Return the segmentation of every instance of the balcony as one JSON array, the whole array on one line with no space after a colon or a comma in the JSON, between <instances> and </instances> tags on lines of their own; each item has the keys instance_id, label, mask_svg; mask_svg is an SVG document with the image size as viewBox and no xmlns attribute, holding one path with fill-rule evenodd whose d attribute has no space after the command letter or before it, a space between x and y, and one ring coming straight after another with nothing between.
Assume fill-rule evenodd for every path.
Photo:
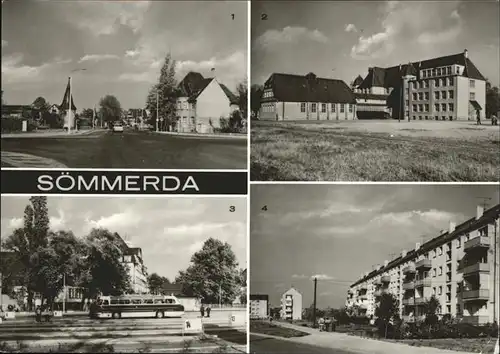
<instances>
[{"instance_id":1,"label":"balcony","mask_svg":"<svg viewBox=\"0 0 500 354\"><path fill-rule=\"evenodd\" d=\"M411 264L409 265L404 268L403 269L403 274L412 274L416 272L415 265L413 264Z\"/></svg>"},{"instance_id":2,"label":"balcony","mask_svg":"<svg viewBox=\"0 0 500 354\"><path fill-rule=\"evenodd\" d=\"M423 259L419 261L415 264L416 269L430 269L431 267L431 260L427 259Z\"/></svg>"},{"instance_id":3,"label":"balcony","mask_svg":"<svg viewBox=\"0 0 500 354\"><path fill-rule=\"evenodd\" d=\"M431 285L431 280L427 278L423 279L420 279L415 281L415 288L422 287L430 287Z\"/></svg>"},{"instance_id":4,"label":"balcony","mask_svg":"<svg viewBox=\"0 0 500 354\"><path fill-rule=\"evenodd\" d=\"M420 305L424 304L427 300L427 298L423 297L419 297L421 298L415 298L415 303L416 305Z\"/></svg>"},{"instance_id":5,"label":"balcony","mask_svg":"<svg viewBox=\"0 0 500 354\"><path fill-rule=\"evenodd\" d=\"M391 278L389 275L385 275L381 277L381 281L382 283L386 283L390 282Z\"/></svg>"},{"instance_id":6,"label":"balcony","mask_svg":"<svg viewBox=\"0 0 500 354\"><path fill-rule=\"evenodd\" d=\"M468 251L474 249L486 248L487 250L490 246L490 242L488 237L483 236L480 236L473 238L466 242L465 241L464 247L464 251Z\"/></svg>"},{"instance_id":7,"label":"balcony","mask_svg":"<svg viewBox=\"0 0 500 354\"><path fill-rule=\"evenodd\" d=\"M489 268L489 264L485 263L476 263L471 265L465 266L462 268L463 274L464 276L473 275L480 272L483 273L489 273L490 269Z\"/></svg>"},{"instance_id":8,"label":"balcony","mask_svg":"<svg viewBox=\"0 0 500 354\"><path fill-rule=\"evenodd\" d=\"M415 283L412 281L410 282L403 283L402 288L405 290L413 290L415 287Z\"/></svg>"},{"instance_id":9,"label":"balcony","mask_svg":"<svg viewBox=\"0 0 500 354\"><path fill-rule=\"evenodd\" d=\"M403 299L402 303L403 303L404 306L414 306L415 304L415 299L413 298L409 298L407 299Z\"/></svg>"},{"instance_id":10,"label":"balcony","mask_svg":"<svg viewBox=\"0 0 500 354\"><path fill-rule=\"evenodd\" d=\"M478 300L485 301L489 300L489 290L487 289L479 289L475 290L463 291L462 295L462 299L465 301L474 301Z\"/></svg>"}]
</instances>

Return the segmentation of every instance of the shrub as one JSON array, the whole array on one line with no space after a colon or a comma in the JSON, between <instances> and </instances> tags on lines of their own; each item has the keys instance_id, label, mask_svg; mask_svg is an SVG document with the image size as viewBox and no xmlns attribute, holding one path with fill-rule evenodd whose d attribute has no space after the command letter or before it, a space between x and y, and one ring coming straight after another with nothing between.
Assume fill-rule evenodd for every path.
<instances>
[{"instance_id":1,"label":"shrub","mask_svg":"<svg viewBox=\"0 0 500 354\"><path fill-rule=\"evenodd\" d=\"M23 119L16 118L12 117L1 118L1 133L21 132L22 130ZM32 120L28 120L27 130L32 131L36 129L36 125L34 121Z\"/></svg>"}]
</instances>

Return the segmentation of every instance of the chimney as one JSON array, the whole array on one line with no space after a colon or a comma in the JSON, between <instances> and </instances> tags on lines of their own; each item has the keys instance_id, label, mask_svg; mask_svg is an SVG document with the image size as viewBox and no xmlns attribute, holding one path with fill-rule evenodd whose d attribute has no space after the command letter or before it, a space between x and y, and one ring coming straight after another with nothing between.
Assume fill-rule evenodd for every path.
<instances>
[{"instance_id":1,"label":"chimney","mask_svg":"<svg viewBox=\"0 0 500 354\"><path fill-rule=\"evenodd\" d=\"M384 262L384 267L387 267L389 263L388 259L387 261L386 259Z\"/></svg>"},{"instance_id":2,"label":"chimney","mask_svg":"<svg viewBox=\"0 0 500 354\"><path fill-rule=\"evenodd\" d=\"M407 254L407 251L406 250L402 250L401 255L403 259Z\"/></svg>"},{"instance_id":3,"label":"chimney","mask_svg":"<svg viewBox=\"0 0 500 354\"><path fill-rule=\"evenodd\" d=\"M467 60L468 56L468 50L466 49L464 49L464 56Z\"/></svg>"},{"instance_id":4,"label":"chimney","mask_svg":"<svg viewBox=\"0 0 500 354\"><path fill-rule=\"evenodd\" d=\"M418 250L420 248L420 244L418 241L415 246L415 250Z\"/></svg>"},{"instance_id":5,"label":"chimney","mask_svg":"<svg viewBox=\"0 0 500 354\"><path fill-rule=\"evenodd\" d=\"M449 226L449 232L450 234L455 231L456 224L455 223L450 221Z\"/></svg>"},{"instance_id":6,"label":"chimney","mask_svg":"<svg viewBox=\"0 0 500 354\"><path fill-rule=\"evenodd\" d=\"M484 211L484 207L479 205L477 207L476 220L480 219L483 215Z\"/></svg>"},{"instance_id":7,"label":"chimney","mask_svg":"<svg viewBox=\"0 0 500 354\"><path fill-rule=\"evenodd\" d=\"M399 71L403 70L402 69L402 65L400 63L399 65Z\"/></svg>"}]
</instances>

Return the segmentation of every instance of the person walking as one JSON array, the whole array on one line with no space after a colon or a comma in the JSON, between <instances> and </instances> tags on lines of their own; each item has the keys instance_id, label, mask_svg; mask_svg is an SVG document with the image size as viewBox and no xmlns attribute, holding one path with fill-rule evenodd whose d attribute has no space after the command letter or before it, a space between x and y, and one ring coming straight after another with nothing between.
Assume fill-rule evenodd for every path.
<instances>
[{"instance_id":1,"label":"person walking","mask_svg":"<svg viewBox=\"0 0 500 354\"><path fill-rule=\"evenodd\" d=\"M41 307L39 306L37 306L35 312L35 318L36 322L41 322L42 312Z\"/></svg>"},{"instance_id":2,"label":"person walking","mask_svg":"<svg viewBox=\"0 0 500 354\"><path fill-rule=\"evenodd\" d=\"M494 113L491 117L491 124L493 125L497 125L498 123L498 119L496 115Z\"/></svg>"},{"instance_id":3,"label":"person walking","mask_svg":"<svg viewBox=\"0 0 500 354\"><path fill-rule=\"evenodd\" d=\"M477 125L481 125L480 111L478 110L476 111L477 121Z\"/></svg>"},{"instance_id":4,"label":"person walking","mask_svg":"<svg viewBox=\"0 0 500 354\"><path fill-rule=\"evenodd\" d=\"M205 309L203 305L204 304L201 304L200 309L201 317L203 318L205 313Z\"/></svg>"},{"instance_id":5,"label":"person walking","mask_svg":"<svg viewBox=\"0 0 500 354\"><path fill-rule=\"evenodd\" d=\"M207 317L208 319L210 316L210 314L211 308L208 304L206 309Z\"/></svg>"}]
</instances>

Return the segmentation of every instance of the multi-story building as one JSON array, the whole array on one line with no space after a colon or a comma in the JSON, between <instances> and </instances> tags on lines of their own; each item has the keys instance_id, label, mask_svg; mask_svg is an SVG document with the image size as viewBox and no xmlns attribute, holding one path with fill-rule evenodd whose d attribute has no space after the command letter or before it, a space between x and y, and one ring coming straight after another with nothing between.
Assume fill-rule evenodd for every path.
<instances>
[{"instance_id":1,"label":"multi-story building","mask_svg":"<svg viewBox=\"0 0 500 354\"><path fill-rule=\"evenodd\" d=\"M250 305L249 303L250 317L252 319L263 319L268 317L269 313L269 299L268 295L260 294L251 294L250 297Z\"/></svg>"},{"instance_id":2,"label":"multi-story building","mask_svg":"<svg viewBox=\"0 0 500 354\"><path fill-rule=\"evenodd\" d=\"M361 83L356 79L356 85L352 85L356 97L358 109L357 118L380 118L391 116L396 119L419 120L475 120L479 114L481 119L485 119L486 87L486 80L470 59L466 49L463 53L455 54L387 68L373 67L369 68L368 74Z\"/></svg>"},{"instance_id":3,"label":"multi-story building","mask_svg":"<svg viewBox=\"0 0 500 354\"><path fill-rule=\"evenodd\" d=\"M128 272L130 279L130 285L132 290L137 294L148 293L149 289L147 279L147 269L143 262L142 253L142 249L138 247L133 247L131 243L124 241L127 246L124 250L122 258Z\"/></svg>"},{"instance_id":4,"label":"multi-story building","mask_svg":"<svg viewBox=\"0 0 500 354\"><path fill-rule=\"evenodd\" d=\"M220 118L228 119L233 111L239 110L238 99L226 86L218 82L215 77L209 78L204 78L200 73L194 72L189 72L178 85L180 95L177 99L177 106L176 115L178 119L177 130L180 132L187 132L210 133L215 129L220 128Z\"/></svg>"},{"instance_id":5,"label":"multi-story building","mask_svg":"<svg viewBox=\"0 0 500 354\"><path fill-rule=\"evenodd\" d=\"M448 314L465 322L475 324L498 322L500 310L498 302L500 277L499 272L499 232L500 204L485 211L483 207L478 206L476 216L458 225L450 223L449 230L422 244L418 243L411 251L402 250L400 256L391 261L386 261L371 272L363 274L361 279L352 284L348 291L346 304L347 308L356 308L369 317L374 315L379 297L386 292L395 296L399 303L399 313L405 320L410 321L423 318L425 302L434 295L440 302L439 314L443 315Z\"/></svg>"},{"instance_id":6,"label":"multi-story building","mask_svg":"<svg viewBox=\"0 0 500 354\"><path fill-rule=\"evenodd\" d=\"M273 73L264 84L263 94L261 100L261 106L259 114L259 119L264 120L275 120L279 121L288 120L351 120L356 118L356 100L353 92L345 82L341 80L324 78L319 78L313 73L309 73L305 76L279 73Z\"/></svg>"},{"instance_id":7,"label":"multi-story building","mask_svg":"<svg viewBox=\"0 0 500 354\"><path fill-rule=\"evenodd\" d=\"M291 320L302 320L302 295L299 291L292 287L292 288L287 291L282 295L281 300L281 315L280 313L282 319Z\"/></svg>"}]
</instances>

